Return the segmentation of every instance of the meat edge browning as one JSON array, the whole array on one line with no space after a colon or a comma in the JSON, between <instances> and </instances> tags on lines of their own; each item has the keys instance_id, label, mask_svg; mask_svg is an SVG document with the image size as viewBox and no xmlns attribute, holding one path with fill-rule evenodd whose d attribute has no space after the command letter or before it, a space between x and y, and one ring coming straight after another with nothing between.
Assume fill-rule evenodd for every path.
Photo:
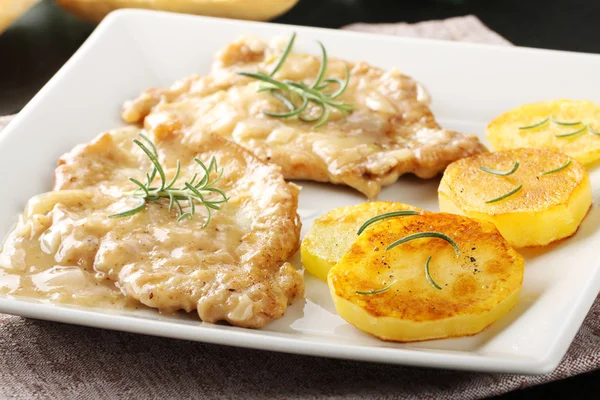
<instances>
[{"instance_id":1,"label":"meat edge browning","mask_svg":"<svg viewBox=\"0 0 600 400\"><path fill-rule=\"evenodd\" d=\"M375 200L383 187L390 185L397 181L400 176L411 173L420 178L427 179L432 178L442 173L447 166L458 159L489 151L475 135L464 134L439 127L440 128L422 128L445 133L446 140L433 146L416 149L406 149L410 156L403 160L399 160L386 170L377 173L369 172L366 165L362 163L337 174L329 173L326 165L321 168L322 173L317 174L319 169L305 163L289 163L289 155L285 152L281 153L275 149L270 149L268 157L253 153L257 157L263 162L277 164L286 179L307 180L318 182L327 182L338 185L346 185L355 189L367 196L368 200ZM160 103L162 96L171 97L175 94L182 94L177 90L166 89L164 90L152 89L142 93L138 99L127 102L124 106L123 118L131 122L143 124L146 116L150 114L153 107ZM142 111L138 110L132 105L136 102L142 106ZM188 88L189 82L181 85L175 84L180 88ZM323 160L312 158L312 162L323 162ZM418 157L417 153L428 155Z\"/></svg>"},{"instance_id":2,"label":"meat edge browning","mask_svg":"<svg viewBox=\"0 0 600 400\"><path fill-rule=\"evenodd\" d=\"M301 225L300 218L297 212L298 196L300 188L295 184L285 182L281 176L284 186L287 190L292 204L282 208L287 211L287 215L279 216L291 224L279 224L289 234L289 225L293 225L294 245L288 246L281 245L286 251L281 256L270 262L275 264L282 262L278 268L274 265L270 268L272 272L267 287L270 293L275 289L279 296L269 296L270 307L266 307L253 311L251 318L243 319L231 316L231 313L220 314L217 311L217 317L210 317L215 314L215 306L204 308L200 306L203 297L198 299L197 306L189 309L181 308L189 312L196 308L201 321L213 323L226 321L235 326L253 328L261 328L273 320L282 317L295 298L304 296L304 282L302 276L287 260L298 251L300 244L300 235ZM250 151L235 143L216 135L210 135L196 145L194 151L201 153L206 152L205 148L211 146L227 147L244 159L247 164L257 163L261 166L275 170L273 172L280 173L280 168L273 164L264 163ZM86 148L97 146L103 141L107 142L107 135L112 139L111 132L105 132L89 143L78 146L61 156L55 171L55 190L68 189L72 181L64 178L65 169L72 161L85 152ZM149 294L133 290L131 284L109 279L124 295L132 298L147 306L160 309ZM269 262L271 257L263 257L262 262ZM174 132L169 132L164 136L169 136ZM253 302L253 307L256 306L257 302ZM230 295L224 302L229 300Z\"/></svg>"},{"instance_id":3,"label":"meat edge browning","mask_svg":"<svg viewBox=\"0 0 600 400\"><path fill-rule=\"evenodd\" d=\"M294 164L294 165L281 161L285 154L281 155L276 152L272 152L268 160L262 162L272 162L280 166L285 179L306 180L331 183L337 185L345 185L355 189L367 196L369 201L376 200L382 188L396 182L402 175L411 173L422 179L429 179L442 174L447 166L458 159L489 151L474 135L467 135L440 128L439 131L447 132L448 140L444 143L438 143L430 151L433 156L422 161L416 156L414 150L408 150L412 153L410 157L394 164L388 169L376 174L369 172L364 164L357 165L339 174L329 174L316 177L310 165L304 164Z\"/></svg>"}]
</instances>

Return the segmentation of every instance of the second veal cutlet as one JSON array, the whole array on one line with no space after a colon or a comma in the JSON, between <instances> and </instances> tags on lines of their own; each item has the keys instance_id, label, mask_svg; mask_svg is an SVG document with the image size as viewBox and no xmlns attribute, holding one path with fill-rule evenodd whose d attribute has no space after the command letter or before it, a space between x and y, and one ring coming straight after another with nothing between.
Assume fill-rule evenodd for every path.
<instances>
[{"instance_id":1,"label":"second veal cutlet","mask_svg":"<svg viewBox=\"0 0 600 400\"><path fill-rule=\"evenodd\" d=\"M8 237L0 254L0 275L8 275L17 283L9 293L43 298L58 302L91 305L122 304L127 297L164 312L195 311L204 322L226 321L235 326L257 328L281 317L294 298L304 296L303 277L287 260L298 250L301 226L297 210L299 187L285 182L277 166L263 163L248 151L229 141L212 136L193 146L183 145L177 134L165 132L160 136L150 136L144 148L136 146L133 139L143 142L139 129L128 127L104 133L91 142L76 147L60 159L53 191L32 198L18 224ZM142 197L132 196L136 183L149 179L148 188L162 197L140 202ZM196 188L203 200L192 203L190 191L186 194L183 181ZM226 199L217 210L202 206L222 200L221 191ZM161 166L160 173L145 175L155 165L153 159ZM206 162L208 168L200 166L195 157ZM175 183L165 187L164 181Z\"/></svg>"},{"instance_id":2,"label":"second veal cutlet","mask_svg":"<svg viewBox=\"0 0 600 400\"><path fill-rule=\"evenodd\" d=\"M454 160L486 151L476 137L440 128L428 106L429 98L417 82L394 69L387 72L362 62L350 62L326 57L324 49L322 57L285 51L285 41L274 39L268 42L252 37L242 37L219 52L209 75L203 76L194 75L177 82L168 89L150 89L124 105L122 115L127 122L144 124L145 128L152 131L180 129L191 143L208 134L217 134L252 150L260 159L278 164L286 178L328 182L351 186L372 199L376 198L382 187L396 181L401 174L412 173L422 178L434 177ZM301 108L302 99L282 90L264 90L265 83L238 72L259 73L288 84L310 88L320 74L322 62L326 60L321 92L329 95L331 100L348 106L347 115L334 107L320 107L318 102L310 101L302 113L286 117L273 117L272 113L285 114L295 107ZM347 85L339 97L330 96L343 85L348 75ZM278 66L283 54L286 62ZM325 110L327 119L319 119Z\"/></svg>"}]
</instances>

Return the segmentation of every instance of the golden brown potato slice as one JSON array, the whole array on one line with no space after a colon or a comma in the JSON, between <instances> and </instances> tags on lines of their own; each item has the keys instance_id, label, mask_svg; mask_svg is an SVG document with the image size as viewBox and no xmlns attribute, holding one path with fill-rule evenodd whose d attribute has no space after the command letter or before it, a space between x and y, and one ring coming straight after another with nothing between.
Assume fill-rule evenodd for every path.
<instances>
[{"instance_id":1,"label":"golden brown potato slice","mask_svg":"<svg viewBox=\"0 0 600 400\"><path fill-rule=\"evenodd\" d=\"M390 219L377 224L360 236L336 266L331 269L328 276L329 287L338 313L347 321L363 331L385 340L405 342L471 335L476 334L507 313L516 303L521 290L524 268L523 258L513 250L491 223L446 213L427 213L422 215ZM427 231L436 232L446 235L457 245L458 255L453 245L437 237L430 237L412 240L387 250L385 249L399 239Z\"/></svg>"},{"instance_id":2,"label":"golden brown potato slice","mask_svg":"<svg viewBox=\"0 0 600 400\"><path fill-rule=\"evenodd\" d=\"M584 164L592 163L600 159L600 105L587 101L559 100L523 105L500 116L488 125L486 133L489 140L495 150L503 150L527 147L553 149L562 152Z\"/></svg>"},{"instance_id":3,"label":"golden brown potato slice","mask_svg":"<svg viewBox=\"0 0 600 400\"><path fill-rule=\"evenodd\" d=\"M518 247L542 246L574 234L591 206L591 186L588 173L580 163L561 153L543 149L517 149L513 150L482 154L458 160L446 169L438 190L441 211L459 214L492 222L512 246ZM496 174L511 172L519 162L515 171L505 176ZM481 167L496 170L495 172L485 172Z\"/></svg>"},{"instance_id":4,"label":"golden brown potato slice","mask_svg":"<svg viewBox=\"0 0 600 400\"><path fill-rule=\"evenodd\" d=\"M302 262L305 268L314 275L326 281L328 272L342 257L358 237L357 231L366 221L380 214L396 211L414 210L420 213L421 209L401 203L383 202L368 202L356 205L337 208L316 219L302 242L301 251Z\"/></svg>"}]
</instances>

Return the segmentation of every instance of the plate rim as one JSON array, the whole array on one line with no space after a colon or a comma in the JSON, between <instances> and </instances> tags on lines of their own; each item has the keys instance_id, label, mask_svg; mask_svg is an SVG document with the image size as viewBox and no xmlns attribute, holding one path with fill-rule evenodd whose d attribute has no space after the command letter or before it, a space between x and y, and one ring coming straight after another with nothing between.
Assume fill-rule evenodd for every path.
<instances>
[{"instance_id":1,"label":"plate rim","mask_svg":"<svg viewBox=\"0 0 600 400\"><path fill-rule=\"evenodd\" d=\"M81 309L64 305L45 304L32 301L0 297L0 312L22 317L110 330L207 343L301 355L386 364L481 372L516 373L531 375L550 373L555 369L562 357L554 358L551 354L540 359L528 358L492 358L472 353L460 353L456 351L439 351L383 347L369 345L345 344L306 341L276 334L266 336L259 330L228 330L229 326L224 327L217 325L204 329L199 329L195 326L162 320L155 320L141 317L111 314L91 309ZM492 360L494 365L490 366Z\"/></svg>"}]
</instances>

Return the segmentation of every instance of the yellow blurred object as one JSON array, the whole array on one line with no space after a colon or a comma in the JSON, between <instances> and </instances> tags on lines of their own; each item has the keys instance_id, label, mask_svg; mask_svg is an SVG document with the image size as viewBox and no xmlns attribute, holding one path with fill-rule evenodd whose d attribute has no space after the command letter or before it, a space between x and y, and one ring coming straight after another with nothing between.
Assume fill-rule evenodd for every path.
<instances>
[{"instance_id":1,"label":"yellow blurred object","mask_svg":"<svg viewBox=\"0 0 600 400\"><path fill-rule=\"evenodd\" d=\"M93 22L98 22L111 11L122 8L139 8L218 17L262 21L269 20L284 13L293 7L299 0L56 0L57 3L73 14L83 19Z\"/></svg>"},{"instance_id":2,"label":"yellow blurred object","mask_svg":"<svg viewBox=\"0 0 600 400\"><path fill-rule=\"evenodd\" d=\"M35 4L40 0L0 0L0 34L10 25L22 15Z\"/></svg>"}]
</instances>

